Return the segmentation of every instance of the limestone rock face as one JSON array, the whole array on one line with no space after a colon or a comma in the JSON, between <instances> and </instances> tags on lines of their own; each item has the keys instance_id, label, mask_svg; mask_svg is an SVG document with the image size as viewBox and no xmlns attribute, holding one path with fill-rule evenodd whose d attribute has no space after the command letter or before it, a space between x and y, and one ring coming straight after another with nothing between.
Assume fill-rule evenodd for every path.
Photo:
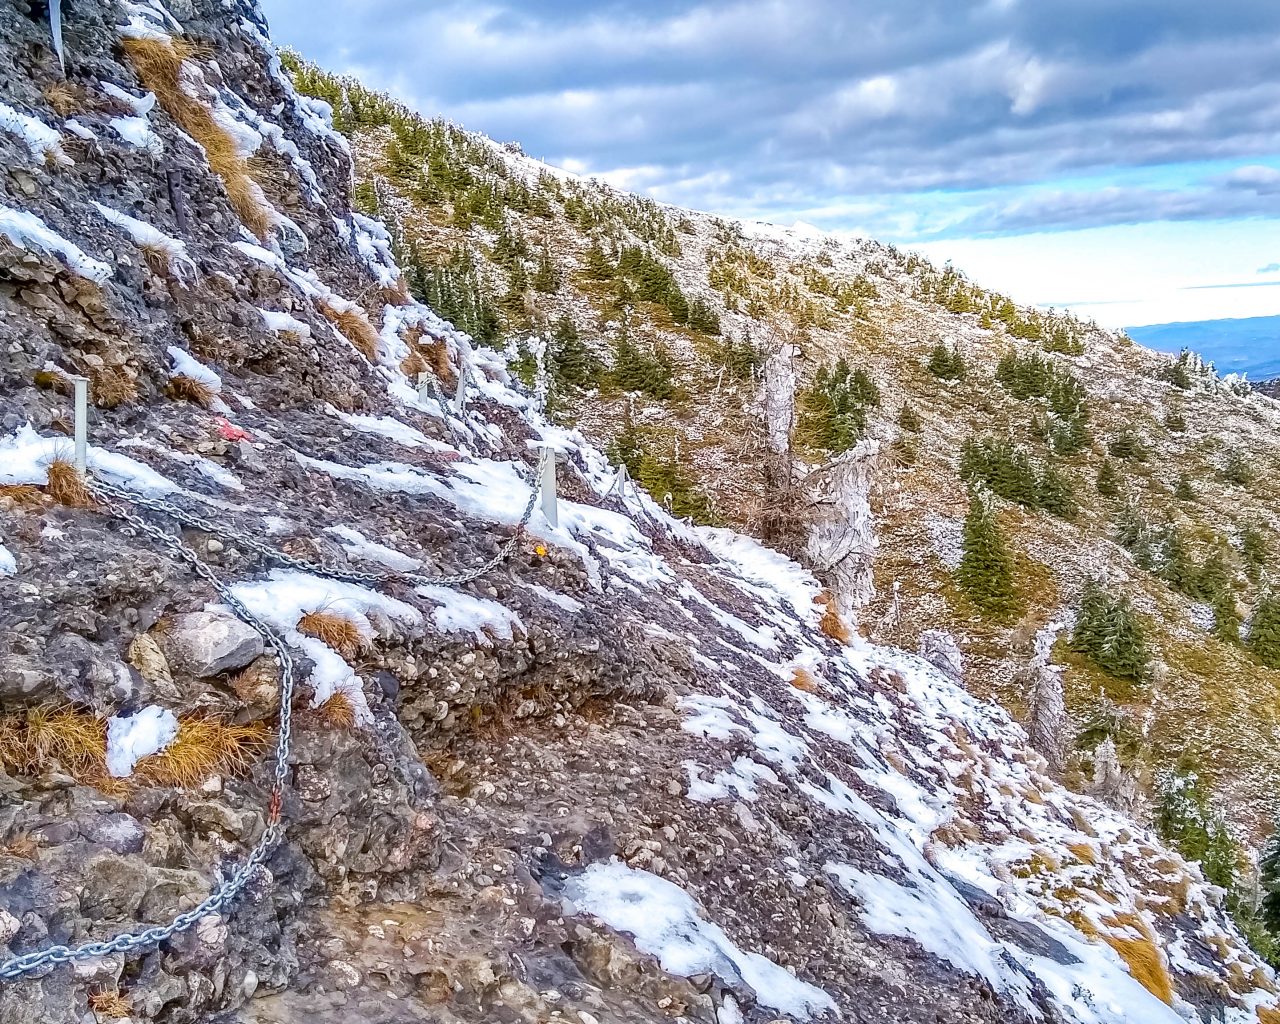
<instances>
[{"instance_id":1,"label":"limestone rock face","mask_svg":"<svg viewBox=\"0 0 1280 1024\"><path fill-rule=\"evenodd\" d=\"M196 612L176 617L166 634L165 644L170 662L191 676L207 678L246 667L263 654L264 644L261 636L251 627L237 619L219 612Z\"/></svg>"}]
</instances>

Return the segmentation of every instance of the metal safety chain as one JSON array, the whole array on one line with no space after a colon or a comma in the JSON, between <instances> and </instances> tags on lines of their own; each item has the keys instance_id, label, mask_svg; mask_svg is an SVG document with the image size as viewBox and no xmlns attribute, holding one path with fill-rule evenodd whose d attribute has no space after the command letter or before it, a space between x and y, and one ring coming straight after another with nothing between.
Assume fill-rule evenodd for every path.
<instances>
[{"instance_id":1,"label":"metal safety chain","mask_svg":"<svg viewBox=\"0 0 1280 1024\"><path fill-rule=\"evenodd\" d=\"M275 630L246 607L222 581L181 540L110 500L102 501L106 510L164 546L175 557L186 562L213 586L223 600L270 645L281 665L279 724L271 793L265 830L246 858L232 874L224 878L199 905L175 917L168 925L121 933L106 941L92 941L73 947L56 945L0 962L0 981L11 981L45 968L83 960L146 950L191 928L202 919L218 913L235 901L284 834L281 813L291 740L291 713L295 682L295 664L286 642ZM101 485L93 484L93 490L101 492Z\"/></svg>"},{"instance_id":2,"label":"metal safety chain","mask_svg":"<svg viewBox=\"0 0 1280 1024\"><path fill-rule=\"evenodd\" d=\"M475 580L508 558L519 542L536 506L542 474L553 451L545 448L532 478L528 502L512 537L503 544L495 556L479 566L455 574L432 576L409 573L361 573L338 569L290 556L236 531L231 531L164 500L149 498L94 478L86 483L107 511L157 542L207 581L238 617L260 634L278 658L281 668L279 727L275 752L272 787L264 832L242 863L232 874L224 878L199 905L175 917L169 924L121 933L109 940L87 942L73 948L65 945L51 946L0 962L0 981L12 981L40 970L83 960L147 950L191 928L202 919L221 912L236 900L285 833L281 815L291 742L291 717L295 683L295 663L285 639L270 625L251 611L193 550L178 538L131 511L124 503L164 515L190 527L235 541L272 561L329 578L358 583L408 582L432 586L457 585Z\"/></svg>"},{"instance_id":3,"label":"metal safety chain","mask_svg":"<svg viewBox=\"0 0 1280 1024\"><path fill-rule=\"evenodd\" d=\"M326 565L290 555L247 535L228 528L164 500L152 498L97 480L89 480L89 488L96 494L128 502L133 505L171 518L195 529L231 540L269 560L294 569L333 579L360 584L404 582L430 586L454 586L472 582L490 571L506 560L518 544L536 506L540 481L548 460L555 455L550 449L544 449L531 481L529 498L513 534L500 548L497 554L481 565L457 573L434 576L407 572L360 572Z\"/></svg>"}]
</instances>

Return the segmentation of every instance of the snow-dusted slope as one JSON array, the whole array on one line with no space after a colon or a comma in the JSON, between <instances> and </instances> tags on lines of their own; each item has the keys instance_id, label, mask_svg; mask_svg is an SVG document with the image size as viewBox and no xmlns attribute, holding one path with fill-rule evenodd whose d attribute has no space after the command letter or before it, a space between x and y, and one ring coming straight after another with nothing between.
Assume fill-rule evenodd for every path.
<instances>
[{"instance_id":1,"label":"snow-dusted slope","mask_svg":"<svg viewBox=\"0 0 1280 1024\"><path fill-rule=\"evenodd\" d=\"M1008 716L923 659L890 647L833 639L818 581L796 564L737 532L690 527L627 485L583 434L553 425L504 362L402 294L383 228L348 211L345 145L283 79L254 4L193 3L189 28L216 40L210 52L182 49L182 79L245 153L274 163L254 201L273 205L253 241L230 200L236 167L216 178L171 111L149 115L158 144L183 184L131 144L85 143L70 168L33 166L30 124L0 155L36 186L13 196L9 258L24 288L0 290L8 362L0 373L0 630L6 800L0 861L0 938L14 955L166 921L195 904L261 834L272 805L269 754L244 769L195 742L211 728L277 723L276 663L234 616L254 616L295 653L301 686L282 801L285 836L237 901L139 959L97 955L0 988L0 1010L11 1021L72 1021L119 995L135 1020L517 1020L761 1022L782 1019L1128 1022L1255 1020L1275 1004L1273 975L1246 948L1197 872L1120 814L1055 785ZM180 534L225 593L105 502L86 509L57 506L68 371L91 375L99 399L88 462L94 479L133 491L132 513L172 531L174 508L209 523ZM109 52L121 33L168 46L184 26L153 0L82 27ZM560 463L556 526L536 503L520 533L541 448ZM74 704L87 749L45 731L52 702ZM101 58L84 66L87 90L133 80L131 66ZM3 39L38 39L42 26L7 13ZM415 354L435 368L434 394L405 374ZM5 80L14 102L45 111L34 85ZM202 756L176 784L155 757ZM78 119L93 134L112 113L88 103ZM494 561L471 583L432 579ZM261 544L296 559L283 568L259 557ZM27 66L32 83L53 67Z\"/></svg>"}]
</instances>

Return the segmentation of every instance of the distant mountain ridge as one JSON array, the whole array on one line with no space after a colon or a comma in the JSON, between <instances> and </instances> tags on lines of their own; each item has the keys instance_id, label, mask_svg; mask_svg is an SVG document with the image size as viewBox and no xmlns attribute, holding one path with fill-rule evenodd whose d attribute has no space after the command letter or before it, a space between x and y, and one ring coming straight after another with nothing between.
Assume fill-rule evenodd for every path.
<instances>
[{"instance_id":1,"label":"distant mountain ridge","mask_svg":"<svg viewBox=\"0 0 1280 1024\"><path fill-rule=\"evenodd\" d=\"M1254 380L1269 380L1280 378L1280 315L1258 317L1169 323L1126 328L1127 332L1135 341L1158 350L1175 353L1186 347L1196 351L1212 362L1221 373L1244 373Z\"/></svg>"}]
</instances>

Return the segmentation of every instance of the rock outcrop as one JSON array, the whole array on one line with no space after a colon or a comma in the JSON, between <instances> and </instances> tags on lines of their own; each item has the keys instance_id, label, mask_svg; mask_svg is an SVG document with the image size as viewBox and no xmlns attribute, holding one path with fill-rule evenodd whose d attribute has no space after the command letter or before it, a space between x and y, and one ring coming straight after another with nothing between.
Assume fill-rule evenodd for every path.
<instances>
[{"instance_id":1,"label":"rock outcrop","mask_svg":"<svg viewBox=\"0 0 1280 1024\"><path fill-rule=\"evenodd\" d=\"M1274 977L1237 934L1200 873L1116 811L1056 786L1015 723L921 658L823 632L820 585L796 564L731 531L689 528L643 496L615 494L607 460L580 435L552 425L496 352L479 348L405 293L384 228L350 210L351 158L321 104L293 93L255 4L241 0L64 5L67 78L61 79L43 11L22 3L0 9L0 505L0 880L0 958L103 939L187 913L231 874L281 811L285 833L233 904L161 942L0 980L0 1021L49 1024L127 1017L135 1021L631 1021L1168 1022L1275 1015ZM257 619L292 652L298 681L283 791L273 800L280 661L223 616ZM92 380L91 478L135 497L85 493L67 463L71 375ZM540 443L560 452L559 527L537 509L519 532ZM128 773L107 773L107 741L129 732ZM451 412L458 380L470 382L464 414ZM174 718L177 738L142 726ZM497 560L470 582L447 579ZM414 386L433 367L436 392Z\"/></svg>"}]
</instances>

